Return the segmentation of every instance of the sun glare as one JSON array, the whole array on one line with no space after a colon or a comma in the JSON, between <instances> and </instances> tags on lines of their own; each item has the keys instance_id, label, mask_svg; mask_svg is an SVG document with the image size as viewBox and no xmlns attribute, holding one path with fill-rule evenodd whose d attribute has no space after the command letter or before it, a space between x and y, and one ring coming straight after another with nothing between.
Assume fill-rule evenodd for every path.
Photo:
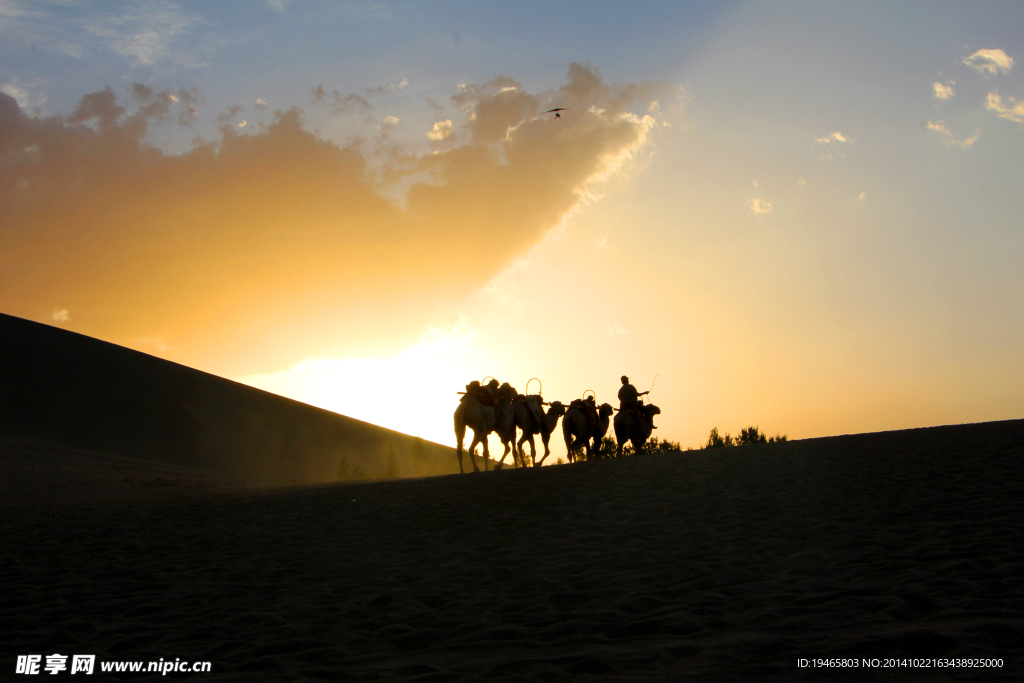
<instances>
[{"instance_id":1,"label":"sun glare","mask_svg":"<svg viewBox=\"0 0 1024 683\"><path fill-rule=\"evenodd\" d=\"M243 377L238 381L251 386L370 423L446 445L455 446L452 418L459 399L457 394L471 379L480 379L488 360L471 345L475 335L469 325L465 316L449 329L430 328L419 341L394 359L310 359L285 372Z\"/></svg>"}]
</instances>

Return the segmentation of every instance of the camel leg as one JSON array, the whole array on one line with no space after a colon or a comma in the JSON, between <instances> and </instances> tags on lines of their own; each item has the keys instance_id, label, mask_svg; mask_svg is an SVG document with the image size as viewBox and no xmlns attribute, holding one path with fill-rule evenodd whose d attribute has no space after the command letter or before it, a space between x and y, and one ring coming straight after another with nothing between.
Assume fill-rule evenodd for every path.
<instances>
[{"instance_id":1,"label":"camel leg","mask_svg":"<svg viewBox=\"0 0 1024 683\"><path fill-rule=\"evenodd\" d=\"M500 461L495 467L495 471L502 469L505 459L511 450L510 443L506 441L507 442L503 442L504 447L504 451ZM515 456L513 456L513 465L515 460ZM486 468L486 462L485 465Z\"/></svg>"},{"instance_id":2,"label":"camel leg","mask_svg":"<svg viewBox=\"0 0 1024 683\"><path fill-rule=\"evenodd\" d=\"M460 469L460 473L465 473L463 467L462 461L463 445L466 427L463 423L462 425L456 417L455 424L455 432L457 439L457 453Z\"/></svg>"},{"instance_id":3,"label":"camel leg","mask_svg":"<svg viewBox=\"0 0 1024 683\"><path fill-rule=\"evenodd\" d=\"M574 435L572 441L572 458L569 462L574 462L578 460L582 460L583 451L582 442L582 438Z\"/></svg>"},{"instance_id":4,"label":"camel leg","mask_svg":"<svg viewBox=\"0 0 1024 683\"><path fill-rule=\"evenodd\" d=\"M475 456L476 447L481 441L474 430L474 438L468 450L470 461L473 467L474 472L480 472L480 470L476 463ZM486 451L486 441L485 444L485 453ZM486 459L485 461L485 467L486 465Z\"/></svg>"},{"instance_id":5,"label":"camel leg","mask_svg":"<svg viewBox=\"0 0 1024 683\"><path fill-rule=\"evenodd\" d=\"M549 439L549 435L541 433L541 437L545 452L544 456L545 460L550 454ZM531 437L531 448L533 445L533 441Z\"/></svg>"},{"instance_id":6,"label":"camel leg","mask_svg":"<svg viewBox=\"0 0 1024 683\"><path fill-rule=\"evenodd\" d=\"M485 435L482 441L483 448L484 468L484 472L488 472L489 450L489 435Z\"/></svg>"},{"instance_id":7,"label":"camel leg","mask_svg":"<svg viewBox=\"0 0 1024 683\"><path fill-rule=\"evenodd\" d=\"M528 442L530 446L531 450L531 461L534 467L536 463L536 457L537 453L536 448L534 434L528 434ZM525 461L524 464L525 467Z\"/></svg>"},{"instance_id":8,"label":"camel leg","mask_svg":"<svg viewBox=\"0 0 1024 683\"><path fill-rule=\"evenodd\" d=\"M528 434L524 431L517 444L517 448L519 455L520 461L525 468L525 456L524 445L528 438Z\"/></svg>"},{"instance_id":9,"label":"camel leg","mask_svg":"<svg viewBox=\"0 0 1024 683\"><path fill-rule=\"evenodd\" d=\"M548 456L550 453L549 451L544 454L544 455L539 461L535 461L534 467L538 467L542 466L544 461Z\"/></svg>"}]
</instances>

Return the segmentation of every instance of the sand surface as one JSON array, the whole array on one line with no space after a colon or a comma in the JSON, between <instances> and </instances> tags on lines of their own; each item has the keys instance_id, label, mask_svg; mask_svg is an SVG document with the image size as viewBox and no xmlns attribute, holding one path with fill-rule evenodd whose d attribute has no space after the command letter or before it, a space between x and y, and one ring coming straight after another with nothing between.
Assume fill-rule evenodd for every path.
<instances>
[{"instance_id":1,"label":"sand surface","mask_svg":"<svg viewBox=\"0 0 1024 683\"><path fill-rule=\"evenodd\" d=\"M638 681L689 680L1023 680L1024 661L1024 420L832 438L521 470L381 482L254 490L243 482L51 448L22 440L0 441L3 480L0 632L9 673L18 654L97 654L99 660L211 660L211 673L171 676L196 680ZM1002 668L800 669L798 658L996 658ZM120 680L157 680L144 674L122 674Z\"/></svg>"}]
</instances>

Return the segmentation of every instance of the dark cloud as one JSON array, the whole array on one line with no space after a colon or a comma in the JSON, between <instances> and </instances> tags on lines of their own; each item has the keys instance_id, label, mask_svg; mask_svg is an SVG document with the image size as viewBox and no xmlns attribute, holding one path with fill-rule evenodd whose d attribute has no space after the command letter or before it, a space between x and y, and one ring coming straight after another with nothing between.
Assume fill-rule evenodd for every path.
<instances>
[{"instance_id":1,"label":"dark cloud","mask_svg":"<svg viewBox=\"0 0 1024 683\"><path fill-rule=\"evenodd\" d=\"M216 122L221 125L226 125L238 114L243 111L243 107L240 105L233 105L224 109L216 118Z\"/></svg>"},{"instance_id":2,"label":"dark cloud","mask_svg":"<svg viewBox=\"0 0 1024 683\"><path fill-rule=\"evenodd\" d=\"M332 112L337 114L358 113L367 113L373 108L369 101L354 92L343 96L340 91L335 89L329 93L321 84L313 88L313 104L319 104L329 102Z\"/></svg>"},{"instance_id":3,"label":"dark cloud","mask_svg":"<svg viewBox=\"0 0 1024 683\"><path fill-rule=\"evenodd\" d=\"M56 310L68 310L70 329L141 349L138 339L160 339L174 360L226 374L275 370L353 338L375 337L407 321L416 327L433 304L469 293L533 244L579 201L579 189L612 159L642 142L648 124L634 117L600 114L627 91L607 88L594 69L589 80L571 68L569 84L579 111L558 121L535 117L543 100L506 76L461 90L455 101L469 112L465 143L421 156L392 152L384 170L391 180L426 171L436 182L412 185L405 211L378 193L375 177L360 151L323 140L303 126L301 110L277 111L268 127L244 136L224 125L215 143L199 144L186 154L171 156L145 143L150 124L167 115L161 100L194 109L195 97L138 86L128 94L139 110L131 113L110 88L85 95L69 117L30 118L9 95L0 96L0 311L40 321ZM344 95L340 103L360 112L370 106Z\"/></svg>"},{"instance_id":4,"label":"dark cloud","mask_svg":"<svg viewBox=\"0 0 1024 683\"><path fill-rule=\"evenodd\" d=\"M364 98L354 93L352 93L342 96L338 90L333 91L332 110L336 113L367 113L372 109L372 105Z\"/></svg>"}]
</instances>

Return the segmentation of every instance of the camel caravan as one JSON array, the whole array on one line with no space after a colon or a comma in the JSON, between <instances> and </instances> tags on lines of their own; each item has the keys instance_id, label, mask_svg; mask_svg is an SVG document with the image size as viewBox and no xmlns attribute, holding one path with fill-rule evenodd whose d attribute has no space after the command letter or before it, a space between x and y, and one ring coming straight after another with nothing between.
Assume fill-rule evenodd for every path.
<instances>
[{"instance_id":1,"label":"camel caravan","mask_svg":"<svg viewBox=\"0 0 1024 683\"><path fill-rule=\"evenodd\" d=\"M616 409L607 403L597 405L595 392L588 390L583 397L565 405L559 401L545 402L541 394L542 388L538 379L538 394L521 394L509 384L490 378L486 385L476 380L466 386L454 415L460 473L465 471L462 464L463 445L467 427L473 431L473 438L468 450L473 470L479 472L474 455L478 443L483 445L484 472L489 459L488 437L493 431L505 448L496 469L501 469L508 454L512 452L514 467L526 467L524 444L529 442L532 467L539 467L550 454L549 441L560 417L569 463L594 457L612 421L617 443L617 457L621 457L624 444L628 440L638 454L654 429L653 417L661 412L657 406L643 403L643 397L650 391L638 392L625 375L617 396L621 405ZM537 461L535 438L539 434L544 447L544 455ZM517 429L522 434L516 442Z\"/></svg>"}]
</instances>

